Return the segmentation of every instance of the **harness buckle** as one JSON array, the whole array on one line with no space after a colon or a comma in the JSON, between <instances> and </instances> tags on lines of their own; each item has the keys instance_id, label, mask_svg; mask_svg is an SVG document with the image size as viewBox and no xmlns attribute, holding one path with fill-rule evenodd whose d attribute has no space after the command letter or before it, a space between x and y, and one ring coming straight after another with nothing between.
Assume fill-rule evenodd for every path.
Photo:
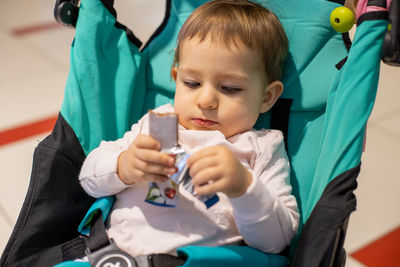
<instances>
[{"instance_id":1,"label":"harness buckle","mask_svg":"<svg viewBox=\"0 0 400 267\"><path fill-rule=\"evenodd\" d=\"M133 258L133 257L119 249L115 243L111 238L110 240L110 244L95 251L91 252L88 247L85 252L88 257L90 263L92 267L152 267L148 259L148 256L141 256Z\"/></svg>"}]
</instances>

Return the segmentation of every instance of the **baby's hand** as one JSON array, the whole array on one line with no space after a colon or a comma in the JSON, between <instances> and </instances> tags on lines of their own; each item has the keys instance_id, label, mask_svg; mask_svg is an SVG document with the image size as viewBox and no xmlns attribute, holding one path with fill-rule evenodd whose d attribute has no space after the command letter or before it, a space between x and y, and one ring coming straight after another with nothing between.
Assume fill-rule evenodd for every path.
<instances>
[{"instance_id":1,"label":"baby's hand","mask_svg":"<svg viewBox=\"0 0 400 267\"><path fill-rule=\"evenodd\" d=\"M229 197L238 197L244 194L251 183L252 179L251 173L244 167L231 150L223 146L214 146L205 148L190 156L187 163L190 169L190 174L193 180L192 181L196 188L195 192L200 195L211 194L218 192L223 192Z\"/></svg>"},{"instance_id":2,"label":"baby's hand","mask_svg":"<svg viewBox=\"0 0 400 267\"><path fill-rule=\"evenodd\" d=\"M138 135L127 150L121 153L118 159L117 173L122 182L126 184L131 184L144 181L163 182L167 181L167 175L171 175L177 171L175 165L175 160L174 156L163 153L160 152L160 144L153 137L146 135Z\"/></svg>"}]
</instances>

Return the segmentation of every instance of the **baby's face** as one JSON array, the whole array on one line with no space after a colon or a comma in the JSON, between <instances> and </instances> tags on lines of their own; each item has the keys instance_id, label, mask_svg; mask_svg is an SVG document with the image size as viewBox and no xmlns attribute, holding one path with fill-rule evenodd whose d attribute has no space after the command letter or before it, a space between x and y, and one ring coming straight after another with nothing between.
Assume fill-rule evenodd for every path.
<instances>
[{"instance_id":1,"label":"baby's face","mask_svg":"<svg viewBox=\"0 0 400 267\"><path fill-rule=\"evenodd\" d=\"M250 130L254 125L260 113L267 111L270 107L264 103L268 95L268 83L262 58L260 53L242 46L240 48L233 45L229 48L216 42L211 42L208 38L200 42L198 37L182 42L180 49L179 66L172 70L172 75L176 82L176 90L174 104L175 112L179 114L179 123L187 129L196 130L219 130L228 138L234 135Z\"/></svg>"}]
</instances>

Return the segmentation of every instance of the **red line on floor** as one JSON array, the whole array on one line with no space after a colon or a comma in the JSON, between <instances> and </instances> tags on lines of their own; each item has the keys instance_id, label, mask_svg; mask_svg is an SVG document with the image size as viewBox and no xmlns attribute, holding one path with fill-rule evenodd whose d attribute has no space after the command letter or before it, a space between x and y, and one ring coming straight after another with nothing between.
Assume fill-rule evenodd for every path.
<instances>
[{"instance_id":1,"label":"red line on floor","mask_svg":"<svg viewBox=\"0 0 400 267\"><path fill-rule=\"evenodd\" d=\"M400 251L400 225L399 227L375 241L370 244L351 254L352 257L369 267L380 267L384 266L399 267L400 265L399 257L398 255Z\"/></svg>"},{"instance_id":2,"label":"red line on floor","mask_svg":"<svg viewBox=\"0 0 400 267\"><path fill-rule=\"evenodd\" d=\"M53 128L57 119L57 115L52 117L46 118L38 121L16 127L11 129L5 130L0 132L0 146L4 145L37 135L45 133L50 132Z\"/></svg>"},{"instance_id":3,"label":"red line on floor","mask_svg":"<svg viewBox=\"0 0 400 267\"><path fill-rule=\"evenodd\" d=\"M22 36L24 35L36 33L50 30L62 27L59 23L55 22L48 22L46 23L38 24L25 27L17 28L13 29L12 31L12 35L17 36Z\"/></svg>"}]
</instances>

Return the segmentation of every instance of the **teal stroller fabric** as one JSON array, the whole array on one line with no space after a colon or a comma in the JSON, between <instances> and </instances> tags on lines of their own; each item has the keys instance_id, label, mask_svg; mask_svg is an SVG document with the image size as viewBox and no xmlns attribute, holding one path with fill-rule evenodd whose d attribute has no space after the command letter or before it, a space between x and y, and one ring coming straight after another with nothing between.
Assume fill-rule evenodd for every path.
<instances>
[{"instance_id":1,"label":"teal stroller fabric","mask_svg":"<svg viewBox=\"0 0 400 267\"><path fill-rule=\"evenodd\" d=\"M366 124L374 103L379 75L380 56L384 33L387 27L386 16L370 16L360 21L350 51L346 47L346 36L335 32L329 24L329 16L335 8L344 4L340 1L316 0L290 0L284 1L270 0L259 2L274 11L280 19L289 39L290 49L283 73L284 92L282 98L291 100L287 138L287 147L292 169L291 178L294 193L298 201L301 215L301 224L299 234L291 245L292 266L323 266L323 257L331 243L324 244L319 237L334 235L355 207L355 200L352 191L356 186L355 181L360 165ZM57 144L57 150L62 152L62 161L72 161L74 170L67 178L76 181L80 166L85 156L103 140L114 140L120 137L148 110L166 103L172 103L175 85L170 75L177 35L183 22L196 7L207 1L195 0L167 1L167 12L164 21L147 43L142 46L131 30L119 23L111 1L105 0L82 0L80 8L75 37L71 49L71 64L59 120L52 135L44 141L44 146L49 147ZM40 261L49 255L54 255L48 262L61 263L58 246L68 240L54 240L51 245L18 253L16 247L21 246L19 239L28 219L20 218L0 262L8 266ZM318 232L321 217L317 211L325 208L330 210L344 210L342 219L330 225L335 229L330 232ZM95 201L80 193L73 198L83 198L85 202L75 214L81 214L80 221L85 214L81 212ZM271 113L261 116L257 124L257 128L269 128L271 124ZM27 197L26 204L30 206L21 212L25 215L33 211L34 202ZM26 239L33 241L35 236L44 235L39 229ZM183 252L190 253L198 248L182 248ZM341 203L329 201L332 194L337 201L342 196ZM313 258L313 262L303 262L306 257ZM68 234L73 239L77 234ZM58 145L64 141L69 145ZM38 168L45 168L38 162ZM78 227L79 223L68 227ZM69 152L76 146L75 152ZM33 173L32 179L38 175ZM315 254L315 250L323 251ZM42 219L36 225L41 225Z\"/></svg>"}]
</instances>

